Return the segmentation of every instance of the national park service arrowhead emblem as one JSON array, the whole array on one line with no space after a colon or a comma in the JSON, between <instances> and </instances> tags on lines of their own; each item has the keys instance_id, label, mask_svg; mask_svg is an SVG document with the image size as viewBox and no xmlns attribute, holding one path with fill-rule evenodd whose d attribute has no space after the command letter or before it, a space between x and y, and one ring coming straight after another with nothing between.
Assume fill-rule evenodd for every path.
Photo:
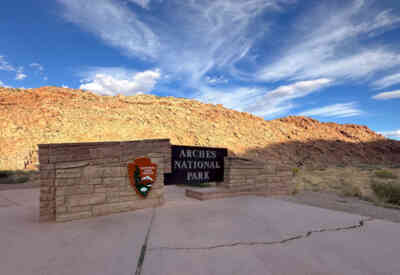
<instances>
[{"instance_id":1,"label":"national park service arrowhead emblem","mask_svg":"<svg viewBox=\"0 0 400 275\"><path fill-rule=\"evenodd\" d=\"M128 163L128 173L131 185L135 188L138 193L144 197L146 197L151 189L152 185L156 181L157 169L157 165L151 162L150 158L144 157L135 159L132 163Z\"/></svg>"}]
</instances>

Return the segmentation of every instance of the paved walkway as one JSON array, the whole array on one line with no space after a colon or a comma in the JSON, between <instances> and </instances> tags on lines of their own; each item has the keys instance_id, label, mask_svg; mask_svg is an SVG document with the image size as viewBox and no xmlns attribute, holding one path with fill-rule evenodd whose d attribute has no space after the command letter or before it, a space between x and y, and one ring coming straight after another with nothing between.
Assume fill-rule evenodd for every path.
<instances>
[{"instance_id":1,"label":"paved walkway","mask_svg":"<svg viewBox=\"0 0 400 275\"><path fill-rule=\"evenodd\" d=\"M185 199L181 187L168 187L166 197L169 202L163 207L63 223L37 223L39 189L6 190L0 192L0 273L9 275L40 274L204 274L297 274L400 274L400 243L398 239L400 224L304 205L276 199L250 196L204 201Z\"/></svg>"}]
</instances>

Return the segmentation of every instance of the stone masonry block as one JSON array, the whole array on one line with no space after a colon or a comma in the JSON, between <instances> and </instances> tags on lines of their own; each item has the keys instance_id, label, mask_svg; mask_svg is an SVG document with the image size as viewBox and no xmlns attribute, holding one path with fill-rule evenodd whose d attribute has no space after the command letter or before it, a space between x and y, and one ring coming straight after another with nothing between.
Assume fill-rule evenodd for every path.
<instances>
[{"instance_id":1,"label":"stone masonry block","mask_svg":"<svg viewBox=\"0 0 400 275\"><path fill-rule=\"evenodd\" d=\"M69 213L86 212L91 211L92 207L93 206L87 205L83 205L85 206L77 206L67 207L67 209Z\"/></svg>"},{"instance_id":2,"label":"stone masonry block","mask_svg":"<svg viewBox=\"0 0 400 275\"><path fill-rule=\"evenodd\" d=\"M40 179L42 180L51 179L55 177L55 171L54 169L50 169L42 170L41 168L40 173Z\"/></svg>"},{"instance_id":3,"label":"stone masonry block","mask_svg":"<svg viewBox=\"0 0 400 275\"><path fill-rule=\"evenodd\" d=\"M68 211L67 207L64 205L56 207L56 215L63 214L67 213Z\"/></svg>"},{"instance_id":4,"label":"stone masonry block","mask_svg":"<svg viewBox=\"0 0 400 275\"><path fill-rule=\"evenodd\" d=\"M79 178L59 178L55 180L55 186L64 186L75 185L79 184Z\"/></svg>"},{"instance_id":5,"label":"stone masonry block","mask_svg":"<svg viewBox=\"0 0 400 275\"><path fill-rule=\"evenodd\" d=\"M55 166L56 169L65 169L78 168L85 167L89 165L89 162L87 161L77 161L75 162L70 162L56 163Z\"/></svg>"},{"instance_id":6,"label":"stone masonry block","mask_svg":"<svg viewBox=\"0 0 400 275\"><path fill-rule=\"evenodd\" d=\"M63 206L65 203L65 197L56 197L55 201L56 205L56 207L61 206Z\"/></svg>"},{"instance_id":7,"label":"stone masonry block","mask_svg":"<svg viewBox=\"0 0 400 275\"><path fill-rule=\"evenodd\" d=\"M43 172L41 171L48 170L53 170L55 169L55 165L54 164L50 164L42 163L40 161L40 165L39 168L41 173Z\"/></svg>"},{"instance_id":8,"label":"stone masonry block","mask_svg":"<svg viewBox=\"0 0 400 275\"><path fill-rule=\"evenodd\" d=\"M106 194L104 193L93 193L95 194L83 195L73 195L68 197L67 201L67 205L72 207L73 206L80 206L97 204L104 203L106 200Z\"/></svg>"},{"instance_id":9,"label":"stone masonry block","mask_svg":"<svg viewBox=\"0 0 400 275\"><path fill-rule=\"evenodd\" d=\"M86 218L93 216L91 215L93 214L89 211L85 211L87 212L68 213L64 214L56 215L56 221L58 222L62 222L74 220Z\"/></svg>"},{"instance_id":10,"label":"stone masonry block","mask_svg":"<svg viewBox=\"0 0 400 275\"><path fill-rule=\"evenodd\" d=\"M69 169L57 169L56 172L56 177L57 179L64 178L80 178L82 173L82 169L80 168L73 168Z\"/></svg>"},{"instance_id":11,"label":"stone masonry block","mask_svg":"<svg viewBox=\"0 0 400 275\"><path fill-rule=\"evenodd\" d=\"M100 184L93 185L94 187L94 192L97 193L105 193L107 189L104 185Z\"/></svg>"},{"instance_id":12,"label":"stone masonry block","mask_svg":"<svg viewBox=\"0 0 400 275\"><path fill-rule=\"evenodd\" d=\"M120 195L119 191L115 191L117 192L107 192L106 195L106 201L109 202L116 202L120 201Z\"/></svg>"},{"instance_id":13,"label":"stone masonry block","mask_svg":"<svg viewBox=\"0 0 400 275\"><path fill-rule=\"evenodd\" d=\"M256 181L255 180L254 178L246 178L246 179L245 183L250 185L254 185Z\"/></svg>"},{"instance_id":14,"label":"stone masonry block","mask_svg":"<svg viewBox=\"0 0 400 275\"><path fill-rule=\"evenodd\" d=\"M99 178L103 177L103 171L104 171L102 167L94 166L86 166L88 167L84 167L82 171L82 177L88 179Z\"/></svg>"},{"instance_id":15,"label":"stone masonry block","mask_svg":"<svg viewBox=\"0 0 400 275\"><path fill-rule=\"evenodd\" d=\"M100 165L115 164L120 163L120 159L119 157L115 157L113 158L96 159L94 159L90 160L89 163L91 165Z\"/></svg>"},{"instance_id":16,"label":"stone masonry block","mask_svg":"<svg viewBox=\"0 0 400 275\"><path fill-rule=\"evenodd\" d=\"M125 185L126 181L125 177L115 177L113 178L104 178L103 181L103 185L108 186L121 186Z\"/></svg>"},{"instance_id":17,"label":"stone masonry block","mask_svg":"<svg viewBox=\"0 0 400 275\"><path fill-rule=\"evenodd\" d=\"M73 186L67 186L63 187L64 191L64 194L67 196L71 195L84 194L88 194L93 193L94 189L93 185L77 185Z\"/></svg>"},{"instance_id":18,"label":"stone masonry block","mask_svg":"<svg viewBox=\"0 0 400 275\"><path fill-rule=\"evenodd\" d=\"M125 196L121 196L119 199L120 202L124 202L128 201L132 202L133 201L138 200L140 199L139 195L135 194L133 195Z\"/></svg>"},{"instance_id":19,"label":"stone masonry block","mask_svg":"<svg viewBox=\"0 0 400 275\"><path fill-rule=\"evenodd\" d=\"M118 166L119 167L104 167L102 170L102 176L105 177L121 177L123 176L122 171L122 167Z\"/></svg>"}]
</instances>

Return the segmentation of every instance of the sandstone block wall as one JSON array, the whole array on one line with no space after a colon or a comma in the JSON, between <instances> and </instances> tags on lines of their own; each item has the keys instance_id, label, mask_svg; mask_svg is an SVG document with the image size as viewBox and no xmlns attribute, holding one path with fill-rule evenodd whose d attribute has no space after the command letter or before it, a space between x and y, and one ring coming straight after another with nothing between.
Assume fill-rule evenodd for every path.
<instances>
[{"instance_id":1,"label":"sandstone block wall","mask_svg":"<svg viewBox=\"0 0 400 275\"><path fill-rule=\"evenodd\" d=\"M171 172L171 147L169 139L150 140L121 142L102 142L58 144L39 144L40 180L41 184L40 193L40 221L65 221L145 208L161 205L164 201L163 191L164 185L164 173ZM145 156L149 157L153 163L157 163L157 178L147 198L142 198L130 184L127 169L127 164L137 158Z\"/></svg>"},{"instance_id":2,"label":"sandstone block wall","mask_svg":"<svg viewBox=\"0 0 400 275\"><path fill-rule=\"evenodd\" d=\"M290 190L290 182L292 178L292 172L290 166L284 163L279 163L270 161L265 163L263 162L247 159L234 157L225 157L224 172L224 181L220 186L237 191L244 191L265 190L271 195L281 195L288 194Z\"/></svg>"}]
</instances>

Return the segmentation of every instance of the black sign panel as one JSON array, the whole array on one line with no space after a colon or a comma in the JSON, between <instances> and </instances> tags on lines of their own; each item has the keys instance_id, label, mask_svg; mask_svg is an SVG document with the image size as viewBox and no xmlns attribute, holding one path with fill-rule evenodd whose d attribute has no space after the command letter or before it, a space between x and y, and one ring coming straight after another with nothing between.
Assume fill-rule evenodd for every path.
<instances>
[{"instance_id":1,"label":"black sign panel","mask_svg":"<svg viewBox=\"0 0 400 275\"><path fill-rule=\"evenodd\" d=\"M171 160L171 173L165 175L165 184L194 184L206 182L219 182L224 180L224 157L227 156L227 149L225 148L202 147L194 146L178 146L172 145L171 148L172 153Z\"/></svg>"}]
</instances>

